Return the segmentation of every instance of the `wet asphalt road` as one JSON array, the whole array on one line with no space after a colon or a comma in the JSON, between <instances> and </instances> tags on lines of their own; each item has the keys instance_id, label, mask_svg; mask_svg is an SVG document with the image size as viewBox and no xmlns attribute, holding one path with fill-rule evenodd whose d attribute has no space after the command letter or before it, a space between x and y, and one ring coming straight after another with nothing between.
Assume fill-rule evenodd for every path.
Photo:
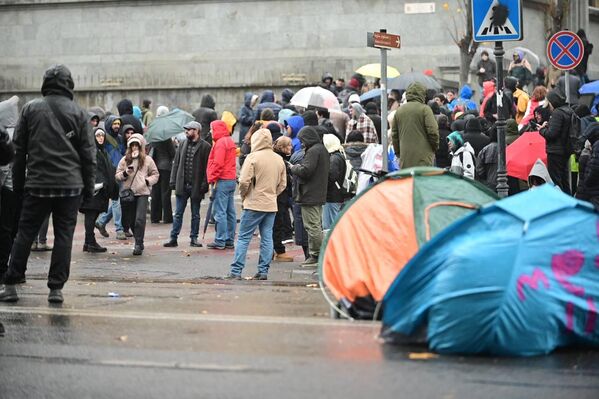
<instances>
[{"instance_id":1,"label":"wet asphalt road","mask_svg":"<svg viewBox=\"0 0 599 399\"><path fill-rule=\"evenodd\" d=\"M321 293L315 286L311 271L301 269L297 263L273 264L268 282L243 281L226 283L214 277L225 275L232 257L232 251L212 252L205 249L191 249L183 244L177 249L162 249L161 242L168 233L168 225L149 225L145 256L133 259L129 253L131 244L102 239L101 243L109 246L109 253L95 256L81 253L77 247L83 243L81 225L77 230L71 278L64 291L65 304L51 308L46 301L47 290L43 279L49 260L49 253L34 254L30 261L27 284L19 287L20 301L14 305L0 304L0 320L8 330L0 340L0 398L326 398L544 398L599 398L599 351L572 349L541 357L522 359L439 357L429 354L425 347L394 347L383 345L377 340L379 324L331 320ZM257 256L257 242L251 247L246 277L253 274ZM299 263L301 257L296 248L288 247Z\"/></svg>"}]
</instances>

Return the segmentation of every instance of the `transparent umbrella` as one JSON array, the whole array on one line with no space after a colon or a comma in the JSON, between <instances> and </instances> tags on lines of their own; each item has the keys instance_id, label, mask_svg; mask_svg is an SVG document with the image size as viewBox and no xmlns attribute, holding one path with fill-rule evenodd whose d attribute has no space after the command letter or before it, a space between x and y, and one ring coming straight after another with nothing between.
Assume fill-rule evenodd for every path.
<instances>
[{"instance_id":1,"label":"transparent umbrella","mask_svg":"<svg viewBox=\"0 0 599 399\"><path fill-rule=\"evenodd\" d=\"M329 110L340 111L340 106L337 97L330 91L317 86L313 87L307 87L300 90L290 99L290 104L306 108L311 107L324 108Z\"/></svg>"},{"instance_id":2,"label":"transparent umbrella","mask_svg":"<svg viewBox=\"0 0 599 399\"><path fill-rule=\"evenodd\" d=\"M490 59L495 60L493 53L493 49L489 47L480 46L482 47L478 47L476 51L470 64L470 68L471 70L475 70L477 66L479 61L480 61L482 52L485 51L488 53Z\"/></svg>"},{"instance_id":3,"label":"transparent umbrella","mask_svg":"<svg viewBox=\"0 0 599 399\"><path fill-rule=\"evenodd\" d=\"M512 61L513 54L516 52L522 53L524 57L531 65L533 72L541 65L539 56L535 53L528 49L524 47L513 47L515 48L505 50L504 59L508 60L508 66L510 61Z\"/></svg>"}]
</instances>

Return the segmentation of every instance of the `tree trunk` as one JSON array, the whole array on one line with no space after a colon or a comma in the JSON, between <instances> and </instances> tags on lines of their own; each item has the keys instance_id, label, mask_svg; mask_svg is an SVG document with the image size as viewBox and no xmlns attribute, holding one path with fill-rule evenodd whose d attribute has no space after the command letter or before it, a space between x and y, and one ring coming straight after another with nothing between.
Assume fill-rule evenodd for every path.
<instances>
[{"instance_id":1,"label":"tree trunk","mask_svg":"<svg viewBox=\"0 0 599 399\"><path fill-rule=\"evenodd\" d=\"M472 60L473 56L468 53L470 52L460 49L460 72L459 83L460 87L467 83L468 83L468 79L470 72L470 64Z\"/></svg>"}]
</instances>

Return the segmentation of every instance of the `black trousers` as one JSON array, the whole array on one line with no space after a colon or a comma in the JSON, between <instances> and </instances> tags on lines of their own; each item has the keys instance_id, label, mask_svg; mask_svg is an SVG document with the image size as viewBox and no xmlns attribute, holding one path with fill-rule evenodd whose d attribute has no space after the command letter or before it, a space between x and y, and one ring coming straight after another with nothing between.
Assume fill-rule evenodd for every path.
<instances>
[{"instance_id":1,"label":"black trousers","mask_svg":"<svg viewBox=\"0 0 599 399\"><path fill-rule=\"evenodd\" d=\"M95 244L96 242L94 229L95 227L95 222L98 217L100 213L99 211L91 210L85 210L84 212L85 240L85 244Z\"/></svg>"},{"instance_id":2,"label":"black trousers","mask_svg":"<svg viewBox=\"0 0 599 399\"><path fill-rule=\"evenodd\" d=\"M554 182L564 193L571 194L568 169L569 155L551 154L547 154L547 158L548 164L547 166L549 174L551 178Z\"/></svg>"},{"instance_id":3,"label":"black trousers","mask_svg":"<svg viewBox=\"0 0 599 399\"><path fill-rule=\"evenodd\" d=\"M13 191L5 187L2 187L0 193L0 277L4 275L8 268L8 262L15 237L17 232L18 222L18 213L17 208L20 209L17 205L17 198Z\"/></svg>"},{"instance_id":4,"label":"black trousers","mask_svg":"<svg viewBox=\"0 0 599 399\"><path fill-rule=\"evenodd\" d=\"M143 247L144 241L146 222L146 217L148 205L148 196L135 196L135 201L131 202L125 202L121 201L123 227L127 226L131 228L135 241L135 245Z\"/></svg>"},{"instance_id":5,"label":"black trousers","mask_svg":"<svg viewBox=\"0 0 599 399\"><path fill-rule=\"evenodd\" d=\"M173 219L173 214L171 200L171 191L169 183L171 170L159 170L160 173L159 182L152 187L151 195L152 199L151 204L151 221L156 223L162 220L165 223L172 223Z\"/></svg>"},{"instance_id":6,"label":"black trousers","mask_svg":"<svg viewBox=\"0 0 599 399\"><path fill-rule=\"evenodd\" d=\"M273 231L273 243L274 249L276 254L281 254L285 253L285 245L281 242L288 237L288 229L286 224L289 219L289 208L286 206L284 206L279 203L277 212L275 216Z\"/></svg>"},{"instance_id":7,"label":"black trousers","mask_svg":"<svg viewBox=\"0 0 599 399\"><path fill-rule=\"evenodd\" d=\"M14 284L25 276L28 259L33 241L46 217L52 212L54 231L54 244L52 252L47 286L51 289L62 289L69 277L73 236L77 221L77 215L81 200L81 196L69 197L41 198L32 196L26 192L23 201L17 235L12 248L9 266L5 279L5 284Z\"/></svg>"}]
</instances>

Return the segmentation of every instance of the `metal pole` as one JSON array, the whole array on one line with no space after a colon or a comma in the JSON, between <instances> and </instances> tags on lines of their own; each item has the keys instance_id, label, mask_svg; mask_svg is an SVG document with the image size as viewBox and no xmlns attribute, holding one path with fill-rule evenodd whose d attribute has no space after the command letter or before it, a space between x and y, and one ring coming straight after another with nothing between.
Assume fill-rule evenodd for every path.
<instances>
[{"instance_id":1,"label":"metal pole","mask_svg":"<svg viewBox=\"0 0 599 399\"><path fill-rule=\"evenodd\" d=\"M504 198L508 196L509 187L507 183L506 158L506 152L505 129L506 123L504 111L506 105L503 104L503 58L504 54L503 43L502 41L495 42L494 55L496 59L497 75L497 91L496 95L497 105L497 124L496 122L498 145L498 160L497 183L497 192L500 198Z\"/></svg>"},{"instance_id":2,"label":"metal pole","mask_svg":"<svg viewBox=\"0 0 599 399\"><path fill-rule=\"evenodd\" d=\"M570 83L569 76L570 78L570 73L567 69L565 72L565 88L566 94L565 92L566 98L566 102L569 106L571 104L570 91Z\"/></svg>"},{"instance_id":3,"label":"metal pole","mask_svg":"<svg viewBox=\"0 0 599 399\"><path fill-rule=\"evenodd\" d=\"M383 172L388 172L388 146L387 123L387 49L381 49L381 80L380 84L381 88L381 139L383 154Z\"/></svg>"}]
</instances>

